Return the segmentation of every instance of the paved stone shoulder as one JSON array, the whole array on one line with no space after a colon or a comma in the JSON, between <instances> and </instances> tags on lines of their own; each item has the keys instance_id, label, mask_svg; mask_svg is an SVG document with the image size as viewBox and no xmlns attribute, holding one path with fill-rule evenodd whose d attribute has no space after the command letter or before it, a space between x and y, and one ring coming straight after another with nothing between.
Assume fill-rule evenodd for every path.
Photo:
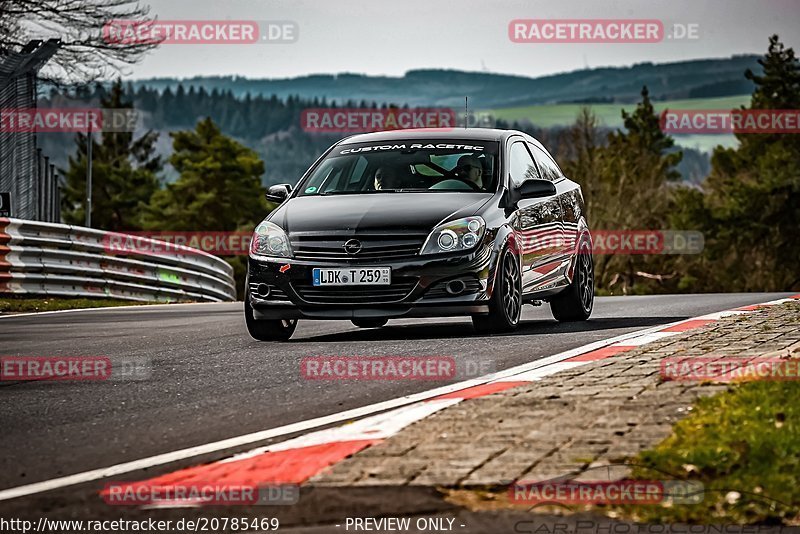
<instances>
[{"instance_id":1,"label":"paved stone shoulder","mask_svg":"<svg viewBox=\"0 0 800 534\"><path fill-rule=\"evenodd\" d=\"M624 466L605 467L625 461L642 450L653 446L668 436L674 423L688 414L694 401L700 396L711 395L727 387L722 384L662 380L661 360L668 357L753 357L797 347L800 342L800 302L762 308L747 315L729 317L692 331L655 341L626 352L485 397L467 400L410 426L388 440L344 460L311 480L312 485L431 485L455 487L504 485L516 480L539 480L570 475L576 480L619 479L629 474Z\"/></svg>"}]
</instances>

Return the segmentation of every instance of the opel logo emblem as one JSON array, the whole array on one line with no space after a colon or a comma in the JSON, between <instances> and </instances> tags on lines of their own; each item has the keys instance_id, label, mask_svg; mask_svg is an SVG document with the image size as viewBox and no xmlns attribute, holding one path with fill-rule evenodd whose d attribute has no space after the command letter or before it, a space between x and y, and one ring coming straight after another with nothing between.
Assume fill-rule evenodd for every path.
<instances>
[{"instance_id":1,"label":"opel logo emblem","mask_svg":"<svg viewBox=\"0 0 800 534\"><path fill-rule=\"evenodd\" d=\"M350 255L354 255L360 252L362 248L362 244L359 240L355 239L350 239L344 243L343 247L345 252Z\"/></svg>"}]
</instances>

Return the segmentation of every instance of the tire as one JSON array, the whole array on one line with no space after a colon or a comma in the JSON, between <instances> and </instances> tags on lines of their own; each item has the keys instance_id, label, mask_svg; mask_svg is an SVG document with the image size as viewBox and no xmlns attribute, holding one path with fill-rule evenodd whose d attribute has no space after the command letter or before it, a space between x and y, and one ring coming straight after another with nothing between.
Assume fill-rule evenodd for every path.
<instances>
[{"instance_id":1,"label":"tire","mask_svg":"<svg viewBox=\"0 0 800 534\"><path fill-rule=\"evenodd\" d=\"M388 319L384 318L358 318L351 321L354 325L360 328L378 328L382 327L388 323Z\"/></svg>"},{"instance_id":2,"label":"tire","mask_svg":"<svg viewBox=\"0 0 800 534\"><path fill-rule=\"evenodd\" d=\"M591 245L585 239L580 245L576 260L575 271L572 282L565 290L550 301L551 311L555 319L561 322L580 321L587 320L591 314L593 308L594 292L594 266L591 251Z\"/></svg>"},{"instance_id":3,"label":"tire","mask_svg":"<svg viewBox=\"0 0 800 534\"><path fill-rule=\"evenodd\" d=\"M499 261L493 294L489 302L489 315L476 315L472 317L474 327L477 332L487 334L507 332L513 331L518 326L520 318L522 305L522 284L519 260L507 247L503 252Z\"/></svg>"},{"instance_id":4,"label":"tire","mask_svg":"<svg viewBox=\"0 0 800 534\"><path fill-rule=\"evenodd\" d=\"M250 304L249 291L245 295L245 320L248 332L251 337L259 341L287 341L295 331L297 324L297 320L282 319L266 320L256 320L253 315L253 310Z\"/></svg>"}]
</instances>

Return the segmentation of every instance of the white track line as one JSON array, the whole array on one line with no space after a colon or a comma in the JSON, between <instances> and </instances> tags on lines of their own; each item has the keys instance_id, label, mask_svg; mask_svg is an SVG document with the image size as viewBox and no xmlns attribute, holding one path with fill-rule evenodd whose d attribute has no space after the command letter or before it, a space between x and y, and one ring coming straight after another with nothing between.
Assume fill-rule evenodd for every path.
<instances>
[{"instance_id":1,"label":"white track line","mask_svg":"<svg viewBox=\"0 0 800 534\"><path fill-rule=\"evenodd\" d=\"M193 447L75 474L7 489L0 491L0 501L11 499L75 485L170 463L241 446L358 418L407 405L463 389L537 369L614 343L622 340L658 330L679 323L675 322L657 326L595 342L551 356L510 368L500 372L418 393L397 398L329 415Z\"/></svg>"},{"instance_id":2,"label":"white track line","mask_svg":"<svg viewBox=\"0 0 800 534\"><path fill-rule=\"evenodd\" d=\"M459 403L461 398L434 400L412 404L365 418L352 423L318 431L275 444L255 449L223 460L217 463L222 464L251 458L265 453L282 451L336 442L370 440L384 440L396 434L402 429L443 409Z\"/></svg>"},{"instance_id":3,"label":"white track line","mask_svg":"<svg viewBox=\"0 0 800 534\"><path fill-rule=\"evenodd\" d=\"M683 333L684 332L654 332L646 334L614 344L616 346L622 346L633 347L642 345L676 335Z\"/></svg>"}]
</instances>

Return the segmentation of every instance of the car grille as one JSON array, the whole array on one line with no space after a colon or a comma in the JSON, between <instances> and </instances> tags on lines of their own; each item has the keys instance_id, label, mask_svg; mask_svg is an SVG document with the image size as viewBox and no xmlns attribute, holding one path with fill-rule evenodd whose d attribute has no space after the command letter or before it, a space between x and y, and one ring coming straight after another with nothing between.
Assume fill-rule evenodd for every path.
<instances>
[{"instance_id":1,"label":"car grille","mask_svg":"<svg viewBox=\"0 0 800 534\"><path fill-rule=\"evenodd\" d=\"M249 288L250 286L250 293L256 298L261 300L272 301L287 301L289 300L286 294L283 290L272 284L266 284L270 289L269 295L265 297L260 296L258 290L258 286L262 284L255 282L251 282Z\"/></svg>"},{"instance_id":2,"label":"car grille","mask_svg":"<svg viewBox=\"0 0 800 534\"><path fill-rule=\"evenodd\" d=\"M394 234L360 235L343 235L339 236L325 235L294 235L290 237L293 254L296 259L329 262L355 262L391 260L402 259L417 256L428 234L400 233ZM361 242L361 250L353 255L345 251L344 244L351 239L356 239Z\"/></svg>"},{"instance_id":3,"label":"car grille","mask_svg":"<svg viewBox=\"0 0 800 534\"><path fill-rule=\"evenodd\" d=\"M391 285L351 286L337 286L325 287L313 286L310 281L292 281L293 286L296 292L307 302L323 304L363 304L368 305L394 303L402 300L412 291L417 282L416 278L398 278L393 279Z\"/></svg>"}]
</instances>

